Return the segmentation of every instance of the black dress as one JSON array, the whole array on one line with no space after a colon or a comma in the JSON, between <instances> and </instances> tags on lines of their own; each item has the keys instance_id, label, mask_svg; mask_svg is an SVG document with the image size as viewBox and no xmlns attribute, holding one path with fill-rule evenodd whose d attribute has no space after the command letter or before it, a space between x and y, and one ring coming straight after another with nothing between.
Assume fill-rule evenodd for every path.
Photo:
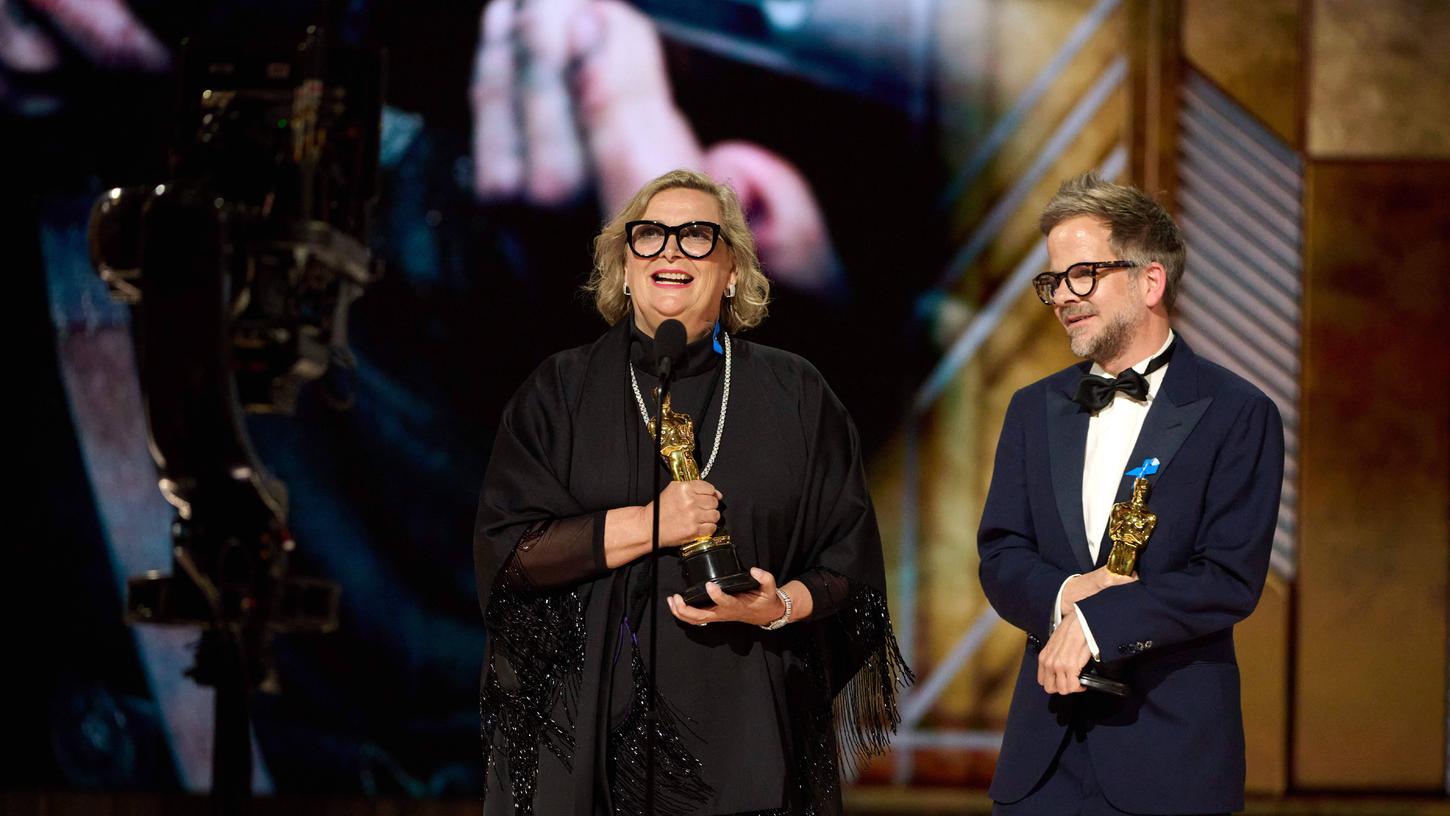
<instances>
[{"instance_id":1,"label":"black dress","mask_svg":"<svg viewBox=\"0 0 1450 816\"><path fill-rule=\"evenodd\" d=\"M657 813L840 813L840 765L883 750L896 722L895 691L911 678L898 653L887 612L881 546L852 422L815 369L796 355L732 338L731 385L717 461L706 477L723 495L722 513L742 563L770 570L781 585L798 578L809 587L815 607L811 619L772 632L742 623L687 627L670 615L663 597L685 589L678 556L668 549L659 558L658 741L656 745ZM653 411L650 340L625 319L593 344L552 356L524 383L505 410L483 488L475 540L477 578L489 639L480 700L488 770L485 813L593 814L642 812L648 687L644 664L652 634L648 586L653 560L647 556L612 571L603 564L603 527L608 509L650 502L654 467L662 468L629 383L631 359L647 406ZM691 345L671 393L674 408L694 418L698 463L703 470L709 458L724 397L724 360L710 337Z\"/></svg>"}]
</instances>

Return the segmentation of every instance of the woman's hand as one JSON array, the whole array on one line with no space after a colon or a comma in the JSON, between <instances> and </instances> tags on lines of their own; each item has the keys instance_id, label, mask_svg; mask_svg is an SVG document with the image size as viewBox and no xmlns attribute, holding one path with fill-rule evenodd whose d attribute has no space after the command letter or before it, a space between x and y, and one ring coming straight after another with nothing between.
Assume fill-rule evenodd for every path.
<instances>
[{"instance_id":1,"label":"woman's hand","mask_svg":"<svg viewBox=\"0 0 1450 816\"><path fill-rule=\"evenodd\" d=\"M750 573L760 584L758 589L733 595L727 594L715 582L706 582L706 590L715 606L707 609L698 609L688 606L678 593L667 598L672 614L682 622L701 626L719 621L734 621L759 625L766 625L780 618L785 613L785 604L776 594L777 584L771 573L757 567L751 569Z\"/></svg>"},{"instance_id":2,"label":"woman's hand","mask_svg":"<svg viewBox=\"0 0 1450 816\"><path fill-rule=\"evenodd\" d=\"M714 535L720 518L719 505L721 494L710 483L700 480L671 482L660 494L657 500L660 505L660 547L678 547L699 537ZM604 541L606 566L611 569L623 566L649 553L652 545L652 520L654 502L646 505L616 508L608 511L605 522Z\"/></svg>"},{"instance_id":3,"label":"woman's hand","mask_svg":"<svg viewBox=\"0 0 1450 816\"><path fill-rule=\"evenodd\" d=\"M677 547L701 537L714 535L721 517L718 507L721 495L711 483L701 480L671 482L661 493L658 499L660 510L660 547ZM644 506L644 518L647 524L652 521L653 507L652 503Z\"/></svg>"}]
</instances>

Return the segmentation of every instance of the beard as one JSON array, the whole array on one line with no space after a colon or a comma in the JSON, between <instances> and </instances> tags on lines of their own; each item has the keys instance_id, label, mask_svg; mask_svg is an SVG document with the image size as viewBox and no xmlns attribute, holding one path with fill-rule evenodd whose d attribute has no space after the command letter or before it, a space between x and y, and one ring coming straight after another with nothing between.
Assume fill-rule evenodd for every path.
<instances>
[{"instance_id":1,"label":"beard","mask_svg":"<svg viewBox=\"0 0 1450 816\"><path fill-rule=\"evenodd\" d=\"M1141 311L1124 309L1114 314L1097 332L1084 334L1070 338L1070 349L1074 355L1100 362L1113 359L1119 355L1132 339L1146 318Z\"/></svg>"}]
</instances>

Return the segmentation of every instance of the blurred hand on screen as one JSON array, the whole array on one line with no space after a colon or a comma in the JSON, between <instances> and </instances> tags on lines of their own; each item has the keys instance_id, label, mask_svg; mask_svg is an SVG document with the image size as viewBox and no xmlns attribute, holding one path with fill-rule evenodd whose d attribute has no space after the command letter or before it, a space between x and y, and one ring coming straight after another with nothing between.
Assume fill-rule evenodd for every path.
<instances>
[{"instance_id":1,"label":"blurred hand on screen","mask_svg":"<svg viewBox=\"0 0 1450 816\"><path fill-rule=\"evenodd\" d=\"M772 279L795 288L820 293L830 291L841 284L841 268L836 258L825 220L808 182L795 167L776 154L757 145L738 141L720 143L706 152L705 169L712 177L729 183L736 191L750 221L765 270Z\"/></svg>"},{"instance_id":2,"label":"blurred hand on screen","mask_svg":"<svg viewBox=\"0 0 1450 816\"><path fill-rule=\"evenodd\" d=\"M617 212L646 181L679 166L702 170L735 187L751 220L766 270L776 282L821 291L837 283L838 268L821 211L805 178L783 158L757 145L735 142L704 150L690 124L675 104L659 33L647 15L617 0L493 0L483 11L472 86L474 193L484 203L520 201L540 207L562 206L593 189L605 213Z\"/></svg>"},{"instance_id":3,"label":"blurred hand on screen","mask_svg":"<svg viewBox=\"0 0 1450 816\"><path fill-rule=\"evenodd\" d=\"M646 181L671 167L702 167L702 152L691 128L672 101L660 40L650 20L628 5L610 0L495 0L484 9L473 87L475 191L482 201L521 200L544 207L563 204L595 185L605 210L617 209Z\"/></svg>"},{"instance_id":4,"label":"blurred hand on screen","mask_svg":"<svg viewBox=\"0 0 1450 816\"><path fill-rule=\"evenodd\" d=\"M68 56L64 44L93 66L109 70L152 72L164 71L170 64L170 52L147 27L141 23L122 0L0 0L0 87L0 106L23 115L42 115L58 108L61 100L45 89L28 88L37 78L62 68Z\"/></svg>"}]
</instances>

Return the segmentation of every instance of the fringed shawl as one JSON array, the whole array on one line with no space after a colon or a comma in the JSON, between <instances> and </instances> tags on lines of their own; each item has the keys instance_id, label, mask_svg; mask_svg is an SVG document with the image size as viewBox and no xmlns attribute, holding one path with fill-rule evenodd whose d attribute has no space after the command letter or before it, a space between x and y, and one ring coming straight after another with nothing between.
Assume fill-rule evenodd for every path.
<instances>
[{"instance_id":1,"label":"fringed shawl","mask_svg":"<svg viewBox=\"0 0 1450 816\"><path fill-rule=\"evenodd\" d=\"M732 393L717 466L708 479L725 495L724 512L742 561L772 571L781 585L796 578L831 590L816 598L813 618L771 633L743 624L683 628L662 607L657 786L658 812L840 813L839 773L884 750L899 720L895 694L913 679L898 650L887 610L881 547L854 426L815 368L795 355L735 339ZM631 608L651 561L648 557L573 586L535 592L511 588L498 576L517 543L542 523L592 514L649 501L650 468L658 467L627 381L632 329L625 320L592 345L557 354L542 364L514 396L504 413L483 488L475 537L476 578L489 636L481 694L482 735L490 776L485 812L590 814L634 808L642 791L639 747L645 732L636 715L645 700L638 644L654 633ZM662 596L679 583L677 559L670 553L660 559ZM708 453L715 427L697 417L696 443ZM746 786L731 778L769 759ZM700 397L705 416L719 409L719 394ZM759 727L730 732L736 719L751 717ZM683 377L676 393L689 397L693 385ZM762 794L776 778L780 789ZM653 384L640 372L641 388Z\"/></svg>"}]
</instances>

